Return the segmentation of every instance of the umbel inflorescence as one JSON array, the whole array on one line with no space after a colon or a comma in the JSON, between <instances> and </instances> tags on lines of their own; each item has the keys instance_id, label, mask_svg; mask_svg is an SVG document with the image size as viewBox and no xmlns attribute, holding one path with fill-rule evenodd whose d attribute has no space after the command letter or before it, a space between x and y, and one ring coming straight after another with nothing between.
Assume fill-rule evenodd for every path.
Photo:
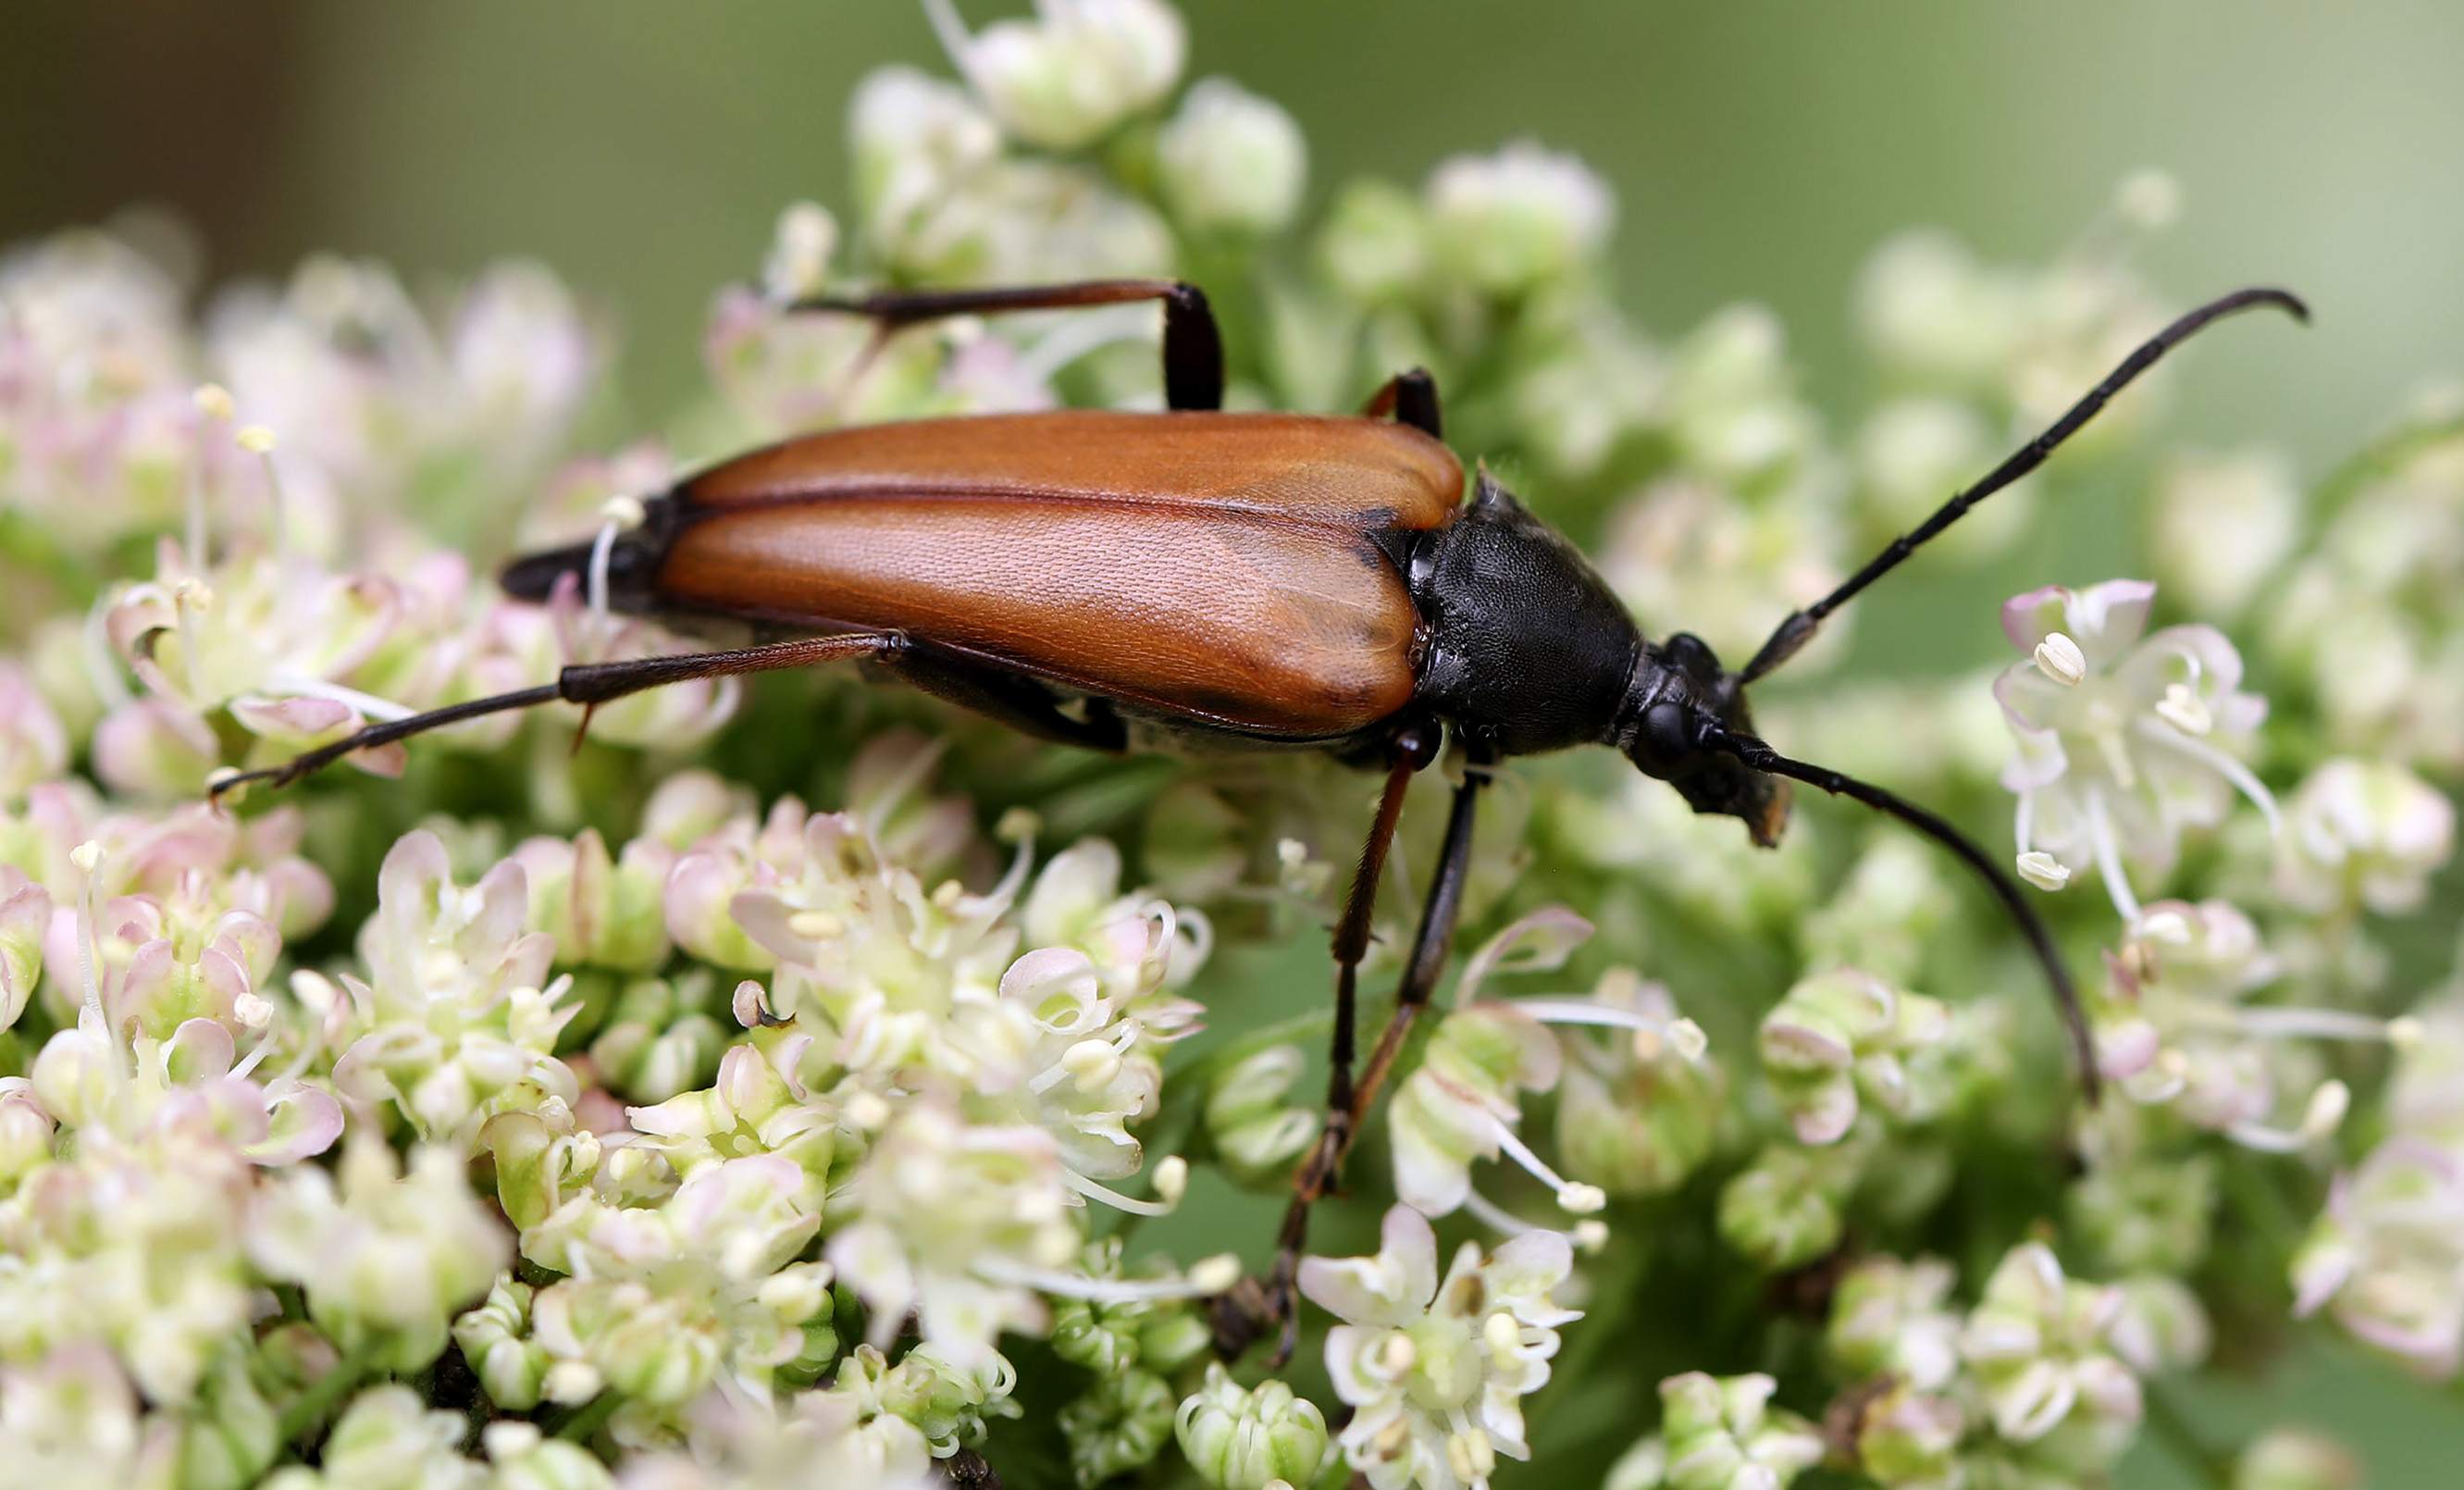
<instances>
[{"instance_id":1,"label":"umbel inflorescence","mask_svg":"<svg viewBox=\"0 0 2464 1490\"><path fill-rule=\"evenodd\" d=\"M1649 631L1694 630L1730 656L2063 406L2167 313L2126 257L2174 209L2162 178L2134 178L2077 247L2040 267L1991 266L1935 233L1883 244L1854 292L1876 399L1843 424L1798 398L1776 322L1746 305L1663 343L1607 298L1612 195L1579 162L1527 142L1443 162L1419 189L1353 180L1306 224L1307 142L1285 111L1222 78L1183 83L1183 23L1158 0L1057 0L982 30L930 5L957 76L885 67L851 101L852 202L789 206L759 272L713 305L709 396L647 438L597 413L606 326L537 264L490 267L445 303L414 300L382 265L326 257L194 308L149 230L67 232L0 262L0 1485L670 1487L925 1483L1467 1486L1550 1471L1631 1490L1773 1490L1813 1470L1897 1490L2101 1485L2140 1437L2252 1487L2349 1485L2350 1455L2308 1432L2201 1442L2165 1400L2179 1376L2264 1361L2325 1322L2419 1374L2452 1378L2464 1355L2464 997L2389 926L2453 916L2452 794L2464 771L2464 396L2432 391L2315 488L2265 452L2156 454L2162 387L2125 398L2065 462L1979 510L1934 562L1987 562L2059 513L2067 473L2097 467L2144 490L2145 579L2031 590L2005 606L2000 673L1915 683L1849 674L1838 624L1765 710L1771 738L1942 804L2013 856L2088 979L2104 1104L2079 1108L2022 944L1932 851L1884 825L1811 812L1776 855L1609 760L1520 763L1471 883L1468 956L1301 1272L1306 1349L1287 1369L1219 1359L1204 1304L1265 1256L1276 1196L1317 1133L1309 1076L1326 1029L1324 933L1375 785L1324 763L1097 761L839 678L692 683L601 708L487 720L219 810L208 783L387 718L545 680L559 665L692 645L567 589L540 608L495 599L483 575L513 545L586 540L684 465L804 428L937 413L1156 403L1152 307L875 332L781 307L820 290L1199 273L1228 318L1236 406L1345 410L1401 367L1439 373L1457 447L1515 467L1534 505L1585 540ZM1442 813L1415 794L1397 861L1416 874ZM1410 897L1393 897L1371 967L1390 974Z\"/></svg>"}]
</instances>

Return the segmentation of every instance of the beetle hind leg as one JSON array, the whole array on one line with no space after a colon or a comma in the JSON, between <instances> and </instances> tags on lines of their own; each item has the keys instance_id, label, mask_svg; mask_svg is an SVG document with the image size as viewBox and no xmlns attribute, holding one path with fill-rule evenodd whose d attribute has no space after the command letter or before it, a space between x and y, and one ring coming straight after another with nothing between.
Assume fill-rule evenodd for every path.
<instances>
[{"instance_id":1,"label":"beetle hind leg","mask_svg":"<svg viewBox=\"0 0 2464 1490\"><path fill-rule=\"evenodd\" d=\"M1184 281L1162 279L1113 279L1034 286L933 290L889 290L857 297L816 297L795 301L790 310L856 314L873 319L885 333L940 318L1035 310L1089 307L1144 300L1160 300L1164 307L1162 357L1167 406L1174 411L1217 411L1221 408L1224 381L1222 342L1218 324L1203 290Z\"/></svg>"},{"instance_id":2,"label":"beetle hind leg","mask_svg":"<svg viewBox=\"0 0 2464 1490\"><path fill-rule=\"evenodd\" d=\"M1372 397L1362 412L1369 418L1392 418L1438 439L1443 439L1441 407L1436 380L1425 368L1415 367L1393 377Z\"/></svg>"}]
</instances>

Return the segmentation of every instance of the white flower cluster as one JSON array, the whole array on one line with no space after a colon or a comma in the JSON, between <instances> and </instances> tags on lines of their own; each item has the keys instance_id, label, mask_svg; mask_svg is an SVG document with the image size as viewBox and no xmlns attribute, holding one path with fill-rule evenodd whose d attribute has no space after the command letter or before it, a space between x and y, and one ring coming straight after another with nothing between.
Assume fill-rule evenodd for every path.
<instances>
[{"instance_id":1,"label":"white flower cluster","mask_svg":"<svg viewBox=\"0 0 2464 1490\"><path fill-rule=\"evenodd\" d=\"M2374 924L2447 896L2463 715L2464 423L2428 403L2315 499L2265 452L2168 456L2149 502L2152 572L2202 619L2158 627L2154 583L2034 590L2003 608L2020 660L1992 680L1832 682L1847 632L1835 623L1764 723L1966 823L2014 792L2018 874L2047 891L2094 867L2111 901L2043 901L2063 945L2112 948L2086 1004L2111 1101L2074 1115L2017 938L1907 834L1806 814L1775 856L1651 780L1534 761L1498 781L1465 884L1465 933L1493 928L1403 1049L1374 1145L1343 1185L1385 1218L1378 1253L1298 1263L1333 1394L1207 1357L1269 1320L1214 1210L1231 1186L1280 1197L1323 1133L1310 1068L1323 1013L1199 1041L1202 975L1226 1024L1315 978L1365 780L1332 761L1091 765L960 724L897 695L702 681L624 700L539 728L494 717L376 752L279 800L197 802L209 784L379 722L548 680L559 667L685 646L570 581L539 606L491 598L473 557L615 533L676 464L656 442L558 466L606 360L599 325L544 269L500 264L431 307L376 264L325 257L190 317L188 287L139 231L64 234L0 264L0 1484L669 1490L1070 1481L1482 1490L1508 1457L1551 1473L1542 1389L1646 1412L1655 1377L1695 1360L1791 1360L1787 1371L1658 1380L1661 1423L1611 1474L1617 1490L1780 1490L1820 1462L1891 1490L2074 1490L2104 1482L2138 1429L2145 1380L2205 1360L2210 1306L2247 1313L2243 1270L2201 1268L2226 1199L2315 1203L2295 1154L2325 1151L2352 1108L2376 1145L2338 1175L2293 1271L2297 1306L2437 1377L2464 1361L2464 1018L2450 997L2390 1018L2410 954ZM1155 401L1153 305L883 326L799 302L906 288L1204 273L1226 322L1231 406L1349 411L1401 367L1435 373L1457 446L1512 462L1657 636L1691 629L1737 662L1773 625L2047 419L2163 319L2125 257L2174 208L2163 177L2136 177L2070 253L2033 270L1985 264L1939 234L1899 237L1872 257L1856 304L1880 399L1837 437L1802 395L1777 318L1737 305L1663 343L1608 300L1615 194L1578 160L1528 140L1440 161L1417 190L1353 180L1297 243L1310 151L1289 115L1226 78L1183 78L1190 38L1166 0L1046 0L1001 20L925 0L953 75L877 70L849 108L850 211L787 206L754 283L721 293L708 323L709 401L677 423L688 460L833 423ZM1644 1309L1730 1280L1830 1314L1818 1361L1746 1309L1697 1341ZM2243 1482L2318 1490L2351 1475L2332 1442L2280 1431L2250 1446ZM1431 770L1405 808L1384 913L1406 918L1446 787ZM1990 553L2030 523L2024 487L1954 530L1950 553ZM2080 442L2090 459L2152 422L2139 391ZM1383 980L1412 929L1378 918L1364 977ZM1499 993L1582 955L1583 992ZM1991 1271L1896 1256L1915 1236ZM1440 1226L1482 1234L1441 1270ZM1037 814L1068 829L1039 863Z\"/></svg>"}]
</instances>

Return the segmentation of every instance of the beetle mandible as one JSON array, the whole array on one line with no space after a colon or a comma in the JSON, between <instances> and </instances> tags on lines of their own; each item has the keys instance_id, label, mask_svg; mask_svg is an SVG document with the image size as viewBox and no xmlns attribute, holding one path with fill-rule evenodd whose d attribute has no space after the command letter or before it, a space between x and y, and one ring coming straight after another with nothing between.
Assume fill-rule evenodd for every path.
<instances>
[{"instance_id":1,"label":"beetle mandible","mask_svg":"<svg viewBox=\"0 0 2464 1490\"><path fill-rule=\"evenodd\" d=\"M2061 1007L2086 1095L2097 1093L2094 1051L2075 990L2046 928L2000 865L1943 819L1880 788L1776 752L1754 734L1745 690L1810 641L1826 617L1984 499L2026 475L2169 349L2219 317L2262 304L2308 319L2302 301L2278 288L2241 289L2185 314L2137 349L2051 426L1815 604L1788 616L1742 670L1727 670L1697 636L1648 640L1582 554L1481 470L1464 500L1464 468L1444 443L1435 382L1418 369L1393 378L1356 417L1223 412L1221 336L1202 291L1179 280L1130 280L805 299L792 309L869 317L882 334L941 317L1161 300L1166 413L1071 411L920 420L811 434L720 462L650 498L631 529L512 562L501 580L511 595L541 600L569 574L625 612L735 618L801 634L743 649L567 666L554 682L374 725L277 766L219 780L216 792L253 779L285 785L349 753L479 716L561 701L589 705L684 679L856 660L1035 736L1111 751L1177 742L1215 748L1321 749L1385 771L1385 783L1333 939L1336 1002L1325 1130L1297 1171L1273 1276L1243 1298L1254 1324L1280 1321L1287 1352L1296 1324L1291 1287L1311 1205L1332 1188L1365 1114L1446 962L1464 884L1478 797L1501 760L1587 745L1610 745L1703 812L1738 816L1758 845L1779 841L1795 781L1860 801L1936 839L1983 878L2030 943ZM1355 1049L1356 969L1369 945L1372 906L1408 784L1452 734L1466 763L1390 1020L1364 1061Z\"/></svg>"}]
</instances>

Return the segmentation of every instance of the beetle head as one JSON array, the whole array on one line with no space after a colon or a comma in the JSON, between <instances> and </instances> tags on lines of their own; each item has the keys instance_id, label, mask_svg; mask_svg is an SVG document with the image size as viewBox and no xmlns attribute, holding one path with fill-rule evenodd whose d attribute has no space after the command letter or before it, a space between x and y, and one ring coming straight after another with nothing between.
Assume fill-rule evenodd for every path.
<instances>
[{"instance_id":1,"label":"beetle head","mask_svg":"<svg viewBox=\"0 0 2464 1490\"><path fill-rule=\"evenodd\" d=\"M1749 769L1736 756L1705 743L1721 732L1750 736L1754 731L1740 675L1724 670L1711 649L1697 636L1680 633L1658 649L1648 649L1636 671L1628 706L1620 718L1618 745L1643 773L1670 783L1697 813L1717 813L1741 818L1758 846L1774 847L1785 830L1792 799L1790 781Z\"/></svg>"}]
</instances>

